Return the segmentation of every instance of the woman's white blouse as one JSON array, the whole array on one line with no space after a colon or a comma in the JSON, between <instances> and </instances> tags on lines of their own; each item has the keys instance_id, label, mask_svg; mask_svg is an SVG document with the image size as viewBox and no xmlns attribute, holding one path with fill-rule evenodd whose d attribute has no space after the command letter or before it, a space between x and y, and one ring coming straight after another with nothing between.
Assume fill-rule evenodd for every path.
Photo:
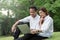
<instances>
[{"instance_id":1,"label":"woman's white blouse","mask_svg":"<svg viewBox=\"0 0 60 40\"><path fill-rule=\"evenodd\" d=\"M40 36L48 37L52 36L53 28L53 20L49 15L47 16L46 16L43 23L41 27L42 33L39 33Z\"/></svg>"}]
</instances>

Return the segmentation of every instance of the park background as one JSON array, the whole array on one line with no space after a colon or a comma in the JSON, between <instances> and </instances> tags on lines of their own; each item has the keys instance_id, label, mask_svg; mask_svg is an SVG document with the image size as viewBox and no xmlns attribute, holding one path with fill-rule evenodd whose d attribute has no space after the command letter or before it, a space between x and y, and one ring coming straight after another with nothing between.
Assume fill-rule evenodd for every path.
<instances>
[{"instance_id":1,"label":"park background","mask_svg":"<svg viewBox=\"0 0 60 40\"><path fill-rule=\"evenodd\" d=\"M24 17L29 16L29 8L32 5L36 6L39 9L40 7L46 7L46 8L48 11L50 15L53 19L54 20L54 35L56 35L57 37L60 37L58 34L60 33L59 31L60 31L60 0L0 0L0 38L1 38L1 40L3 40L4 37L6 40L7 38L5 38L6 36L8 36L8 35L11 36L11 28L13 24L18 20L24 18ZM60 39L60 38L57 38L57 39ZM56 35L57 34L57 35Z\"/></svg>"}]
</instances>

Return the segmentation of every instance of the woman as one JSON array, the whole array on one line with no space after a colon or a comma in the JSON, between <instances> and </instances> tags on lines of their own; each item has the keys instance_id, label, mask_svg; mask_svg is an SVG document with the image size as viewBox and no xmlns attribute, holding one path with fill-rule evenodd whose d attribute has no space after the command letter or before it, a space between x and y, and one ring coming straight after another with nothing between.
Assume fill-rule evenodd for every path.
<instances>
[{"instance_id":1,"label":"woman","mask_svg":"<svg viewBox=\"0 0 60 40\"><path fill-rule=\"evenodd\" d=\"M43 24L44 20L45 17L50 15L48 13L46 9L46 8L43 7L39 9L40 20L39 25L41 26Z\"/></svg>"},{"instance_id":2,"label":"woman","mask_svg":"<svg viewBox=\"0 0 60 40\"><path fill-rule=\"evenodd\" d=\"M52 36L53 28L53 20L49 15L47 10L45 10L47 9L43 7L41 8L40 8L39 12L40 18L40 22L39 23L41 30L40 31L44 32L39 34L42 36L47 37L51 37Z\"/></svg>"},{"instance_id":3,"label":"woman","mask_svg":"<svg viewBox=\"0 0 60 40\"><path fill-rule=\"evenodd\" d=\"M40 29L37 30L39 31L35 33L39 33L37 34L41 36L36 36L30 39L33 40L38 40L36 39L40 40L48 38L52 36L53 30L53 20L49 15L46 9L46 8L43 7L39 9L39 13L40 17L39 24Z\"/></svg>"}]
</instances>

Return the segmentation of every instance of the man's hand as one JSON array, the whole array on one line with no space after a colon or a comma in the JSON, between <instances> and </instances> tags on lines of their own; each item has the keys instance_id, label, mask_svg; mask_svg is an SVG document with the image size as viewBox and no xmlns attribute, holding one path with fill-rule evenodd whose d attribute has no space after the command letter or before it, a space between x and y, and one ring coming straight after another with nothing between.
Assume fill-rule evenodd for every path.
<instances>
[{"instance_id":1,"label":"man's hand","mask_svg":"<svg viewBox=\"0 0 60 40\"><path fill-rule=\"evenodd\" d=\"M15 32L16 28L15 25L13 25L11 31L14 32Z\"/></svg>"},{"instance_id":2,"label":"man's hand","mask_svg":"<svg viewBox=\"0 0 60 40\"><path fill-rule=\"evenodd\" d=\"M35 34L38 33L38 30L33 29L32 31L31 29L31 34Z\"/></svg>"},{"instance_id":3,"label":"man's hand","mask_svg":"<svg viewBox=\"0 0 60 40\"><path fill-rule=\"evenodd\" d=\"M12 26L11 31L14 32L15 32L17 24L21 21L18 21Z\"/></svg>"}]
</instances>

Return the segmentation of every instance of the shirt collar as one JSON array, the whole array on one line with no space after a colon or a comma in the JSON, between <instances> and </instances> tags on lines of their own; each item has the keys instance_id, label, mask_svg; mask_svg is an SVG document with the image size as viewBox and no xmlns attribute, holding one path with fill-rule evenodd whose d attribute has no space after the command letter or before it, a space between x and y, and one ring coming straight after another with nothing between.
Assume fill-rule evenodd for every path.
<instances>
[{"instance_id":1,"label":"shirt collar","mask_svg":"<svg viewBox=\"0 0 60 40\"><path fill-rule=\"evenodd\" d=\"M35 18L34 18L31 16L34 20L35 19L40 15L36 14Z\"/></svg>"},{"instance_id":2,"label":"shirt collar","mask_svg":"<svg viewBox=\"0 0 60 40\"><path fill-rule=\"evenodd\" d=\"M50 16L48 15L43 19L45 20Z\"/></svg>"}]
</instances>

